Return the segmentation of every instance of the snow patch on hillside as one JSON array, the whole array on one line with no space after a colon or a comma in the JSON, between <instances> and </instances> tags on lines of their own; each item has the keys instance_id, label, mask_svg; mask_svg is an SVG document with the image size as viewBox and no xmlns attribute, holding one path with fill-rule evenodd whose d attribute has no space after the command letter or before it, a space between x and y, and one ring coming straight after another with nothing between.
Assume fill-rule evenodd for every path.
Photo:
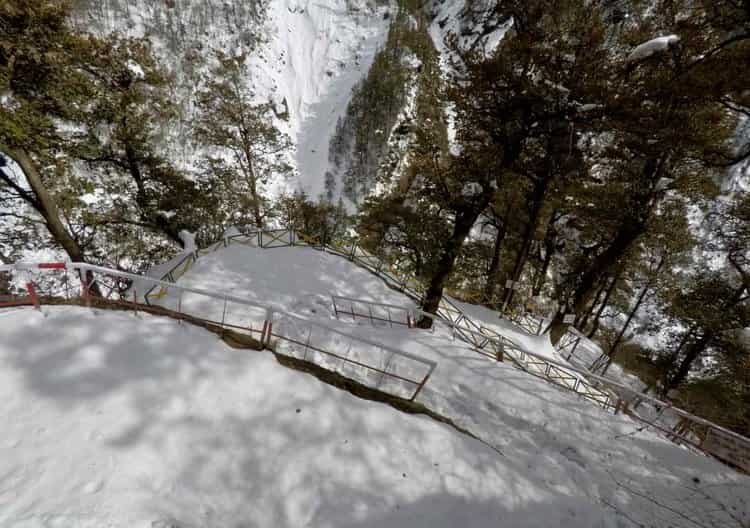
<instances>
[{"instance_id":1,"label":"snow patch on hillside","mask_svg":"<svg viewBox=\"0 0 750 528\"><path fill-rule=\"evenodd\" d=\"M372 8L366 1L334 0L323 3L312 0L282 0L271 4L270 17L277 28L269 45L269 56L276 58L266 71L267 77L275 80L280 95L284 93L290 112L290 134L296 138L297 150L296 158L300 187L315 198L325 192L325 174L328 169L329 144L338 119L344 115L354 87L367 73L378 49L385 41L390 21L386 16L391 7Z\"/></svg>"},{"instance_id":2,"label":"snow patch on hillside","mask_svg":"<svg viewBox=\"0 0 750 528\"><path fill-rule=\"evenodd\" d=\"M195 170L200 152L190 144L190 116L194 112L192 94L201 85L200 77L209 70L197 60L209 59L212 49L234 54L253 49L253 35L258 34L264 38L250 58L252 72L247 85L254 91L258 102L273 102L277 110L276 125L291 137L293 146L288 160L295 170L295 177L289 180L277 174L264 188L271 198L283 192L301 188L316 199L324 190L324 177L328 167L328 145L338 118L343 115L355 84L367 74L377 50L385 41L394 4L364 0L275 0L256 3L228 0L217 5L208 0L176 0L172 2L153 2L146 0L81 0L74 18L76 26L100 33L116 32L135 37L148 37L158 55L176 76L176 96L188 114L184 123L173 134L172 157L188 170ZM268 9L260 21L257 7L262 4Z\"/></svg>"}]
</instances>

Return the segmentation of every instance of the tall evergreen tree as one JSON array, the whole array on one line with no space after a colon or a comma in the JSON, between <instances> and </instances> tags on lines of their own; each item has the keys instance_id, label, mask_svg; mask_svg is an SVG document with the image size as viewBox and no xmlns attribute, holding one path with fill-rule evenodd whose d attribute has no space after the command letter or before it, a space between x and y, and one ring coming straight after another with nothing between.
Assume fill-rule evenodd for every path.
<instances>
[{"instance_id":1,"label":"tall evergreen tree","mask_svg":"<svg viewBox=\"0 0 750 528\"><path fill-rule=\"evenodd\" d=\"M198 94L197 104L200 115L195 125L195 138L210 151L206 161L206 170L217 179L219 185L216 191L220 193L224 215L230 223L245 224L250 223L259 228L263 228L270 209L263 187L272 174L285 175L290 169L283 159L290 146L288 137L280 132L273 123L273 105L269 103L259 103L248 86L250 76L245 53L233 57L217 51L216 56L217 62Z\"/></svg>"},{"instance_id":2,"label":"tall evergreen tree","mask_svg":"<svg viewBox=\"0 0 750 528\"><path fill-rule=\"evenodd\" d=\"M71 10L68 2L8 0L0 3L0 151L4 161L0 167L0 183L3 193L14 198L18 207L27 208L40 218L53 240L75 262L84 262L92 249L84 228L66 215L66 204L80 192L80 188L70 187L77 182L70 178L70 164L61 147L65 139L60 124L79 126L78 113L87 103L93 94L88 75L75 51L90 45L94 38L72 33L66 23ZM10 172L6 157L14 161L24 174L22 180ZM98 293L95 285L92 292Z\"/></svg>"}]
</instances>

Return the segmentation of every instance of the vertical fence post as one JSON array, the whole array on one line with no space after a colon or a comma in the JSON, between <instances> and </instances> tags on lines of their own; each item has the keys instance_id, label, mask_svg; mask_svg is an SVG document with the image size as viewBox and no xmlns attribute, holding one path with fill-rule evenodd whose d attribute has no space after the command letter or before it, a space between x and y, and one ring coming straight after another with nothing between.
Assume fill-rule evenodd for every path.
<instances>
[{"instance_id":1,"label":"vertical fence post","mask_svg":"<svg viewBox=\"0 0 750 528\"><path fill-rule=\"evenodd\" d=\"M421 391L429 379L432 371L430 371L424 378L420 384L418 386L414 393L410 399L410 401L414 401Z\"/></svg>"},{"instance_id":2,"label":"vertical fence post","mask_svg":"<svg viewBox=\"0 0 750 528\"><path fill-rule=\"evenodd\" d=\"M496 360L499 362L504 362L504 346L502 342L498 340L496 347Z\"/></svg>"},{"instance_id":3,"label":"vertical fence post","mask_svg":"<svg viewBox=\"0 0 750 528\"><path fill-rule=\"evenodd\" d=\"M26 284L26 288L33 305L36 310L40 310L40 304L38 296L35 288L33 283L30 279Z\"/></svg>"},{"instance_id":4,"label":"vertical fence post","mask_svg":"<svg viewBox=\"0 0 750 528\"><path fill-rule=\"evenodd\" d=\"M261 344L268 347L270 344L272 335L273 319L273 315L274 313L272 309L268 308L266 314L261 335Z\"/></svg>"},{"instance_id":5,"label":"vertical fence post","mask_svg":"<svg viewBox=\"0 0 750 528\"><path fill-rule=\"evenodd\" d=\"M178 301L177 312L182 315L182 303L183 291L181 288L179 291ZM178 321L181 325L182 323L182 318L181 317Z\"/></svg>"},{"instance_id":6,"label":"vertical fence post","mask_svg":"<svg viewBox=\"0 0 750 528\"><path fill-rule=\"evenodd\" d=\"M221 327L224 328L225 319L227 307L227 298L225 295L224 299L223 310L221 323Z\"/></svg>"},{"instance_id":7,"label":"vertical fence post","mask_svg":"<svg viewBox=\"0 0 750 528\"><path fill-rule=\"evenodd\" d=\"M312 332L313 328L312 324L311 323L310 328L306 342L304 351L303 356L303 360L306 360L307 354L307 350L308 350Z\"/></svg>"},{"instance_id":8,"label":"vertical fence post","mask_svg":"<svg viewBox=\"0 0 750 528\"><path fill-rule=\"evenodd\" d=\"M137 315L138 311L137 295L137 291L134 287L133 292L133 305L135 314Z\"/></svg>"}]
</instances>

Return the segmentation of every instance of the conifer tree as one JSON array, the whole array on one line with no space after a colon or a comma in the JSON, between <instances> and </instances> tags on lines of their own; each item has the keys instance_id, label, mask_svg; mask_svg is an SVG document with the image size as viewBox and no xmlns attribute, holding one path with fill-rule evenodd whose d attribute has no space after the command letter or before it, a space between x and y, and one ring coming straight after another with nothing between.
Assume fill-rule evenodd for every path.
<instances>
[{"instance_id":1,"label":"conifer tree","mask_svg":"<svg viewBox=\"0 0 750 528\"><path fill-rule=\"evenodd\" d=\"M291 169L284 161L284 155L290 146L288 137L280 132L273 123L273 105L269 103L259 103L247 85L250 77L245 54L230 56L217 51L216 56L217 63L197 96L197 103L200 116L195 125L195 136L199 143L208 149L205 170L218 181L217 192L221 194L221 198L224 216L232 223L253 225L257 228L263 228L269 212L269 201L262 188L272 174L285 175Z\"/></svg>"},{"instance_id":2,"label":"conifer tree","mask_svg":"<svg viewBox=\"0 0 750 528\"><path fill-rule=\"evenodd\" d=\"M611 175L606 184L618 186L622 191L620 215L606 243L598 245L570 276L571 293L560 298L561 306L551 327L551 340L556 343L565 332L564 314L584 312L591 302L602 280L618 266L648 230L663 200L679 195L698 200L715 192L711 179L737 158L728 148L737 123L737 113L728 112L724 99L737 97L743 92L738 77L726 73L747 62L750 49L745 42L735 41L726 45L726 35L710 15L712 8L704 4L699 10L689 2L656 2L646 18L624 33L623 39L631 46L619 47L620 59L602 109L601 131L608 147L597 162L608 167ZM677 36L654 41L657 31L675 31Z\"/></svg>"},{"instance_id":3,"label":"conifer tree","mask_svg":"<svg viewBox=\"0 0 750 528\"><path fill-rule=\"evenodd\" d=\"M110 237L119 229L133 230L144 229L164 236L175 244L182 244L179 234L181 230L197 231L211 206L209 198L198 183L180 171L168 158L164 143L166 135L178 116L178 110L171 98L169 78L157 62L146 40L113 36L79 50L91 83L96 87L96 95L81 116L85 124L82 132L69 141L72 155L86 163L98 188L107 195L123 197L114 203L101 205L100 210L89 216L92 223Z\"/></svg>"},{"instance_id":4,"label":"conifer tree","mask_svg":"<svg viewBox=\"0 0 750 528\"><path fill-rule=\"evenodd\" d=\"M92 249L84 227L69 218L65 211L66 205L80 193L80 188L71 188L70 165L61 148L64 139L59 124L78 125L77 113L93 96L85 68L75 52L93 41L92 37L72 33L66 23L71 10L68 2L8 0L0 3L0 158L0 185L4 194L40 217L49 234L73 262L84 262ZM23 182L12 174L6 157L16 163L23 173ZM94 285L91 293L98 294L98 288Z\"/></svg>"}]
</instances>

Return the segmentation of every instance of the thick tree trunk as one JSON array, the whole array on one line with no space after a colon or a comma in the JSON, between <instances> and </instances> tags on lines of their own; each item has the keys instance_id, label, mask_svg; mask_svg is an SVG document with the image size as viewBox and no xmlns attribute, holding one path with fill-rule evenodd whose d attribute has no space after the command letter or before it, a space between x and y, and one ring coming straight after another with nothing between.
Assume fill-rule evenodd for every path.
<instances>
[{"instance_id":1,"label":"thick tree trunk","mask_svg":"<svg viewBox=\"0 0 750 528\"><path fill-rule=\"evenodd\" d=\"M707 348L714 336L713 334L709 332L699 339L688 346L686 353L676 371L672 375L668 377L667 381L662 389L663 395L665 395L671 390L676 388L684 382L694 362Z\"/></svg>"},{"instance_id":2,"label":"thick tree trunk","mask_svg":"<svg viewBox=\"0 0 750 528\"><path fill-rule=\"evenodd\" d=\"M557 236L553 227L555 221L556 211L550 216L550 220L545 237L544 243L545 247L545 255L540 269L534 282L534 285L532 291L532 296L536 297L540 294L544 286L551 261L556 249L555 241Z\"/></svg>"},{"instance_id":3,"label":"thick tree trunk","mask_svg":"<svg viewBox=\"0 0 750 528\"><path fill-rule=\"evenodd\" d=\"M6 153L16 161L23 171L27 181L37 201L31 204L42 217L48 230L57 243L61 246L73 262L85 262L84 251L68 231L61 220L57 204L45 186L39 173L31 157L24 150L14 150ZM93 281L93 275L88 271L85 279L88 284L92 284L90 292L94 295L100 296L100 291L98 287Z\"/></svg>"},{"instance_id":4,"label":"thick tree trunk","mask_svg":"<svg viewBox=\"0 0 750 528\"><path fill-rule=\"evenodd\" d=\"M600 300L602 296L608 288L609 281L604 280L597 291L592 302L584 313L578 315L574 324L575 327L581 331L584 331L589 319L593 314L595 309L599 306Z\"/></svg>"},{"instance_id":5,"label":"thick tree trunk","mask_svg":"<svg viewBox=\"0 0 750 528\"><path fill-rule=\"evenodd\" d=\"M446 283L453 270L457 257L464 242L481 213L485 208L491 195L487 195L480 205L457 213L453 231L451 237L447 242L441 257L432 276L424 296L422 304L422 310L431 314L437 313ZM433 320L428 317L422 317L416 325L421 328L431 328Z\"/></svg>"},{"instance_id":6,"label":"thick tree trunk","mask_svg":"<svg viewBox=\"0 0 750 528\"><path fill-rule=\"evenodd\" d=\"M629 327L634 317L640 308L645 298L652 286L654 280L661 270L666 260L662 257L659 262L654 275L650 277L643 289L640 293L635 304L629 313L625 323L618 333L613 343L610 348L608 355L609 357L604 367L602 374L605 374L613 361L617 353L617 349Z\"/></svg>"},{"instance_id":7,"label":"thick tree trunk","mask_svg":"<svg viewBox=\"0 0 750 528\"><path fill-rule=\"evenodd\" d=\"M503 220L502 225L498 227L497 233L495 239L493 249L493 255L487 274L484 291L485 298L488 303L494 302L494 297L497 281L497 276L500 265L500 258L503 242L507 232L507 223Z\"/></svg>"}]
</instances>

